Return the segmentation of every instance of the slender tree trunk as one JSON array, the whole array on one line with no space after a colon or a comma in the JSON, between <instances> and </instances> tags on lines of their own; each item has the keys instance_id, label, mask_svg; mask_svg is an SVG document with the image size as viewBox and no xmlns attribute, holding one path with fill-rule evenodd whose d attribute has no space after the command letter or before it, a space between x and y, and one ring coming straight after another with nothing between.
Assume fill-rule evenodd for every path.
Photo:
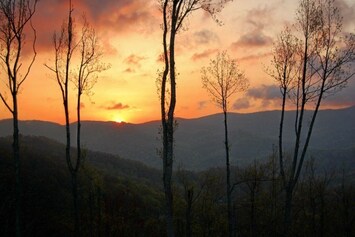
<instances>
[{"instance_id":1,"label":"slender tree trunk","mask_svg":"<svg viewBox=\"0 0 355 237\"><path fill-rule=\"evenodd\" d=\"M80 236L80 224L78 200L78 196L77 179L77 174L76 172L72 172L72 187L73 201L74 211L73 209L74 215L74 220L75 236Z\"/></svg>"},{"instance_id":2,"label":"slender tree trunk","mask_svg":"<svg viewBox=\"0 0 355 237\"><path fill-rule=\"evenodd\" d=\"M80 167L82 153L81 155L81 120L80 111L81 95L80 90L79 88L77 103L77 155L75 165L72 172L72 177L73 183L72 181L73 189L74 206L75 216L75 232L77 233L77 237L81 235L80 214L78 196L78 175Z\"/></svg>"},{"instance_id":3,"label":"slender tree trunk","mask_svg":"<svg viewBox=\"0 0 355 237\"><path fill-rule=\"evenodd\" d=\"M297 111L295 119L295 131L296 135L293 155L292 164L290 171L288 183L285 183L286 177L284 173L282 174L284 181L285 197L284 230L283 232L285 237L289 236L290 231L292 224L292 204L294 187L298 180L298 176L297 174L300 170L302 166L302 160L298 164L299 157L300 145L303 126L303 122L305 110L305 107L307 100L306 84L308 56L308 38L306 37L305 39L303 55L303 65L301 81L301 108L299 108L299 98L297 98Z\"/></svg>"},{"instance_id":4,"label":"slender tree trunk","mask_svg":"<svg viewBox=\"0 0 355 237\"><path fill-rule=\"evenodd\" d=\"M15 222L16 228L16 237L20 237L22 234L22 224L21 220L22 204L22 184L21 179L20 152L19 138L18 117L18 112L17 97L17 93L16 91L12 93L13 101L13 145L12 143L13 148L13 152L15 171L15 214L16 218ZM14 83L15 87L16 85L16 80Z\"/></svg>"},{"instance_id":5,"label":"slender tree trunk","mask_svg":"<svg viewBox=\"0 0 355 237\"><path fill-rule=\"evenodd\" d=\"M171 124L170 125L169 121L164 121L163 130L163 180L165 196L166 204L166 213L167 235L170 237L174 237L173 212L173 198L171 180L172 180L173 158L173 141L172 143L173 135L173 128Z\"/></svg>"},{"instance_id":6,"label":"slender tree trunk","mask_svg":"<svg viewBox=\"0 0 355 237\"><path fill-rule=\"evenodd\" d=\"M175 29L177 20L175 17L172 17L171 22L169 45L169 53L167 49L168 46L167 41L167 12L166 14L167 0L164 4L164 25L163 42L164 46L165 68L162 80L161 112L162 112L163 140L163 179L166 203L166 213L167 235L170 237L174 237L173 210L173 197L171 180L172 181L173 164L174 130L174 114L176 102L176 93L175 70L175 37L176 33ZM170 78L170 97L169 106L167 114L165 110L166 96L166 84L168 74ZM176 11L176 2L173 3L173 15Z\"/></svg>"},{"instance_id":7,"label":"slender tree trunk","mask_svg":"<svg viewBox=\"0 0 355 237\"><path fill-rule=\"evenodd\" d=\"M167 236L172 237L174 236L173 213L173 199L171 182L172 174L172 161L171 156L172 158L171 149L167 154L166 158L164 160L165 166L164 164L163 174L163 178L165 194L166 204L166 212ZM169 144L170 147L173 144Z\"/></svg>"},{"instance_id":8,"label":"slender tree trunk","mask_svg":"<svg viewBox=\"0 0 355 237\"><path fill-rule=\"evenodd\" d=\"M277 204L278 200L277 199L277 191L276 170L276 160L275 162L276 156L276 150L275 152L273 148L272 165L272 184L271 203L272 201L271 207L272 225L272 236L274 236L275 237L277 233L277 209L276 209L278 205Z\"/></svg>"},{"instance_id":9,"label":"slender tree trunk","mask_svg":"<svg viewBox=\"0 0 355 237\"><path fill-rule=\"evenodd\" d=\"M235 235L235 231L233 223L232 203L231 196L231 191L230 172L230 161L229 148L228 131L227 116L227 112L225 108L224 110L224 122L225 138L225 142L226 162L226 184L227 202L228 222L228 229L229 237L234 237Z\"/></svg>"},{"instance_id":10,"label":"slender tree trunk","mask_svg":"<svg viewBox=\"0 0 355 237\"><path fill-rule=\"evenodd\" d=\"M65 118L66 124L66 159L70 174L71 174L71 184L72 188L73 204L73 209L74 229L74 236L80 236L79 219L78 204L77 183L77 174L75 171L75 169L72 164L70 151L71 143L70 127L69 114L68 103L68 99L67 97L64 101ZM67 91L65 95L68 95Z\"/></svg>"},{"instance_id":11,"label":"slender tree trunk","mask_svg":"<svg viewBox=\"0 0 355 237\"><path fill-rule=\"evenodd\" d=\"M284 164L283 149L283 134L284 116L285 112L286 98L287 88L284 87L283 89L282 100L282 105L280 122L279 127L279 157L280 171L284 184L286 181L286 180L284 168Z\"/></svg>"},{"instance_id":12,"label":"slender tree trunk","mask_svg":"<svg viewBox=\"0 0 355 237\"><path fill-rule=\"evenodd\" d=\"M285 237L289 237L291 233L292 221L292 209L293 193L293 189L294 189L292 184L288 184L285 191L286 191L285 194L284 221L283 236Z\"/></svg>"}]
</instances>

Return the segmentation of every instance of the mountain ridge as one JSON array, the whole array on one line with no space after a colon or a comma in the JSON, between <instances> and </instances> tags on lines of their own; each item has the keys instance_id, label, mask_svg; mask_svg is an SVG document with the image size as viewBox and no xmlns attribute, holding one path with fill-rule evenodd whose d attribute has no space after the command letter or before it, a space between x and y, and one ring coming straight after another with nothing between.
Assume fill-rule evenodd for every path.
<instances>
[{"instance_id":1,"label":"mountain ridge","mask_svg":"<svg viewBox=\"0 0 355 237\"><path fill-rule=\"evenodd\" d=\"M161 161L157 152L162 147L159 139L160 120L138 124L126 123L118 123L110 121L82 121L82 143L84 147L94 151L99 151L121 156L121 157L142 162L147 165L157 168L161 168ZM219 113L198 118L188 119L177 118L177 126L175 140L175 164L184 168L194 170L201 170L224 165L223 126L223 114ZM273 146L277 143L280 111L275 110L247 114L235 113L228 113L230 141L231 145L231 165L245 165L256 159L264 159L272 153ZM355 106L343 109L320 110L318 115L311 141L309 155L324 154L318 159L326 159L327 150L332 150L332 154L339 150L339 156L351 161L351 156L355 157L353 150L355 143ZM64 126L53 122L34 120L20 121L20 132L24 135L44 136L65 143L65 131ZM290 120L294 114L294 111L287 111L285 115L285 148L290 148L293 143L293 124ZM0 136L6 136L12 133L11 119L0 121ZM73 142L76 138L75 122L71 124ZM310 115L310 111L306 111L306 120ZM344 152L348 156L342 156Z\"/></svg>"}]
</instances>

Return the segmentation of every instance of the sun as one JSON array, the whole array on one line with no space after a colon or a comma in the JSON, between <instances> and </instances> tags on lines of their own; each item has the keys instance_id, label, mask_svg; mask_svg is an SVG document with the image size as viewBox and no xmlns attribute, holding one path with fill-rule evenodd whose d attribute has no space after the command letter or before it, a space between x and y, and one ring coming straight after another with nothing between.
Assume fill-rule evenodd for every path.
<instances>
[{"instance_id":1,"label":"sun","mask_svg":"<svg viewBox=\"0 0 355 237\"><path fill-rule=\"evenodd\" d=\"M125 121L123 117L119 115L115 115L113 118L113 121L117 123L121 123Z\"/></svg>"}]
</instances>

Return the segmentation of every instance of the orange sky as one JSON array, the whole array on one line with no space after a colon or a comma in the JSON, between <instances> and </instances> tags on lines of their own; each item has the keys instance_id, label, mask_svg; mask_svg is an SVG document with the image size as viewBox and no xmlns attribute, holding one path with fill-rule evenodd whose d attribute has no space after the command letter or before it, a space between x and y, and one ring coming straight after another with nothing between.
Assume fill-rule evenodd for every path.
<instances>
[{"instance_id":1,"label":"orange sky","mask_svg":"<svg viewBox=\"0 0 355 237\"><path fill-rule=\"evenodd\" d=\"M279 108L278 91L272 79L262 70L269 65L273 41L285 24L290 24L294 19L297 1L293 0L256 0L252 1L234 0L217 16L224 24L220 27L204 12L194 12L187 22L188 30L178 33L176 48L176 66L179 73L177 85L178 91L176 116L188 118L197 117L219 112L218 108L211 102L206 91L202 88L200 74L201 67L206 66L219 50L227 50L231 57L236 58L251 84L248 91L231 98L230 110L234 112L251 112ZM80 17L83 11L98 33L105 54L104 62L111 64L111 68L100 75L91 97L83 96L82 120L109 120L139 123L159 119L160 115L159 101L155 82L158 70L163 66L158 59L162 51L161 17L156 0L73 0L77 23L81 22ZM47 0L39 2L34 24L38 32L38 57L28 79L24 84L19 95L19 117L23 120L45 120L64 123L63 107L59 88L52 74L44 65L53 62L53 48L51 41L54 31L58 30L67 13L67 1ZM355 84L353 79L346 89L325 101L324 107L355 106ZM355 3L351 0L336 0L344 16L344 27L346 31L355 30ZM72 88L71 120L75 121L75 92ZM0 119L9 118L10 114L2 103L0 106ZM5 78L0 73L0 89L3 93Z\"/></svg>"}]
</instances>

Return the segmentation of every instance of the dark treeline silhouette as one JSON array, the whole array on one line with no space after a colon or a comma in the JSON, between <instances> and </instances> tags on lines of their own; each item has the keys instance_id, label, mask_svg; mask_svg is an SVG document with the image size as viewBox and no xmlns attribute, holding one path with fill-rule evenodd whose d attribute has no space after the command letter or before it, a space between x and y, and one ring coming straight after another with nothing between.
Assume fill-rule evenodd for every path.
<instances>
[{"instance_id":1,"label":"dark treeline silhouette","mask_svg":"<svg viewBox=\"0 0 355 237\"><path fill-rule=\"evenodd\" d=\"M107 154L87 151L86 159L78 177L81 189L79 197L79 202L82 236L166 236L164 212L164 193L160 182L161 172L138 163L126 160ZM64 145L42 137L20 137L23 159L23 226L26 236L73 236L74 224L71 220L72 210L71 185L65 162L62 158L65 154ZM312 159L305 164L305 170L295 190L292 215L293 223L290 229L291 236L351 236L355 235L354 222L355 192L353 171L342 168L335 170L327 170L317 169L317 161ZM262 163L256 161L243 168L231 167L232 173L238 175L232 176L233 192L232 201L235 208L237 236L280 236L283 230L283 204L282 180L279 174L276 151L268 160ZM190 172L179 170L174 183L175 236L227 236L228 224L226 217L227 205L225 190L225 170L221 167L200 172ZM0 163L0 216L1 236L13 236L15 229L11 227L15 222L15 201L12 194L15 190L13 176L14 168L12 162L11 137L0 138L0 148L4 157ZM77 151L72 149L73 155Z\"/></svg>"}]
</instances>

